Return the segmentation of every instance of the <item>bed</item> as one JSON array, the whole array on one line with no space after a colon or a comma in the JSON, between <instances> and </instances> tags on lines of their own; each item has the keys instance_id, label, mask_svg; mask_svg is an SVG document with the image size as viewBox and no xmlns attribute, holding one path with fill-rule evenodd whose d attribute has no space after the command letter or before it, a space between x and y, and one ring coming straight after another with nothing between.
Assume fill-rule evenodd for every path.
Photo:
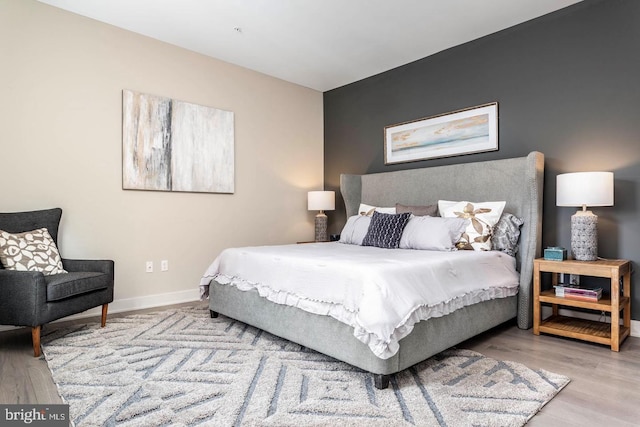
<instances>
[{"instance_id":1,"label":"bed","mask_svg":"<svg viewBox=\"0 0 640 427\"><path fill-rule=\"evenodd\" d=\"M399 340L393 352L381 357L372 351L372 347L354 336L354 327L330 315L314 313L295 306L273 302L261 295L257 288L243 290L218 278L212 280L210 267L200 283L202 289L207 290L212 318L222 314L350 364L373 374L376 388L387 388L391 374L399 372L476 335L515 318L519 328L526 329L532 327L532 287L533 259L540 254L542 217L542 199L544 156L537 151L525 157L362 175L341 175L340 189L344 200L348 218L358 214L362 203L374 206L394 206L398 202L408 205L431 205L443 199L462 201L505 201L504 211L522 219L517 254L511 260L517 273L517 294L473 303L456 309L452 312L415 323L408 334ZM287 250L295 255L307 251L318 257L335 245L349 246L341 243L317 243L308 245L289 245Z\"/></svg>"}]
</instances>

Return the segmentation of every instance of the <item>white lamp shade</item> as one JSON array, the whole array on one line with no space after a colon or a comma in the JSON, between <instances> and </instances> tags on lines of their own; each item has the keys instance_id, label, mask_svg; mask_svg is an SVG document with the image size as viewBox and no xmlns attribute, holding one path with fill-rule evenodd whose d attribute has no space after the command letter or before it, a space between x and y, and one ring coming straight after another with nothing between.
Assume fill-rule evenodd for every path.
<instances>
[{"instance_id":1,"label":"white lamp shade","mask_svg":"<svg viewBox=\"0 0 640 427\"><path fill-rule=\"evenodd\" d=\"M309 191L308 194L308 210L315 210L319 211L330 210L335 210L335 191Z\"/></svg>"},{"instance_id":2,"label":"white lamp shade","mask_svg":"<svg viewBox=\"0 0 640 427\"><path fill-rule=\"evenodd\" d=\"M572 173L561 174L557 176L557 191L556 206L576 207L581 206L614 206L614 174L611 172L578 172Z\"/></svg>"}]
</instances>

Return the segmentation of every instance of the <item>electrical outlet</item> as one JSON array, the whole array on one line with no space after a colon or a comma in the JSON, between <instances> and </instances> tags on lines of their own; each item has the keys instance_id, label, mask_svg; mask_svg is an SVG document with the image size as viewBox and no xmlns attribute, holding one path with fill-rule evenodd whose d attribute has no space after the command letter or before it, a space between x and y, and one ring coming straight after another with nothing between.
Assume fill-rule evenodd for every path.
<instances>
[{"instance_id":1,"label":"electrical outlet","mask_svg":"<svg viewBox=\"0 0 640 427\"><path fill-rule=\"evenodd\" d=\"M163 271L164 272L169 270L169 264L168 260L162 260L161 263L161 271Z\"/></svg>"},{"instance_id":2,"label":"electrical outlet","mask_svg":"<svg viewBox=\"0 0 640 427\"><path fill-rule=\"evenodd\" d=\"M153 271L153 261L147 261L145 267L145 271L148 273L152 273Z\"/></svg>"}]
</instances>

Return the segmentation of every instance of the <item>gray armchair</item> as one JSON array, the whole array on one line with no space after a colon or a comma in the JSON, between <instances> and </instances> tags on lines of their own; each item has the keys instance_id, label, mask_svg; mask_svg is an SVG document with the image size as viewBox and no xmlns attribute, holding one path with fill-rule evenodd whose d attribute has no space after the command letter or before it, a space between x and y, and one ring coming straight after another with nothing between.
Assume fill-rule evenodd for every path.
<instances>
[{"instance_id":1,"label":"gray armchair","mask_svg":"<svg viewBox=\"0 0 640 427\"><path fill-rule=\"evenodd\" d=\"M63 267L68 273L49 275L45 276L42 272L30 271L17 271L4 269L0 263L0 325L28 326L32 327L32 339L35 358L40 356L40 333L42 325L51 321L82 312L94 307L102 306L101 326L105 327L108 304L113 301L114 281L114 262L110 260L72 260L62 258ZM0 213L0 230L12 233L19 233L45 227L57 245L58 228L62 212L59 208L28 212Z\"/></svg>"}]
</instances>

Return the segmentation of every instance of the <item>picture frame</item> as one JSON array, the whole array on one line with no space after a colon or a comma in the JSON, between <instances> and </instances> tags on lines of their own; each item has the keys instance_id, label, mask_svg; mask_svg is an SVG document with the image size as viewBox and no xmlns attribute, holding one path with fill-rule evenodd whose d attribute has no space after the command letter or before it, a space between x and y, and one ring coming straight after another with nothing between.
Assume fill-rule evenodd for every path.
<instances>
[{"instance_id":1,"label":"picture frame","mask_svg":"<svg viewBox=\"0 0 640 427\"><path fill-rule=\"evenodd\" d=\"M384 159L385 165L456 156L498 150L498 102L493 102L485 104L402 123L386 126L384 130Z\"/></svg>"},{"instance_id":2,"label":"picture frame","mask_svg":"<svg viewBox=\"0 0 640 427\"><path fill-rule=\"evenodd\" d=\"M212 193L234 194L235 189L234 118L233 112L174 99L123 89L122 106L122 189L127 190Z\"/></svg>"}]
</instances>

